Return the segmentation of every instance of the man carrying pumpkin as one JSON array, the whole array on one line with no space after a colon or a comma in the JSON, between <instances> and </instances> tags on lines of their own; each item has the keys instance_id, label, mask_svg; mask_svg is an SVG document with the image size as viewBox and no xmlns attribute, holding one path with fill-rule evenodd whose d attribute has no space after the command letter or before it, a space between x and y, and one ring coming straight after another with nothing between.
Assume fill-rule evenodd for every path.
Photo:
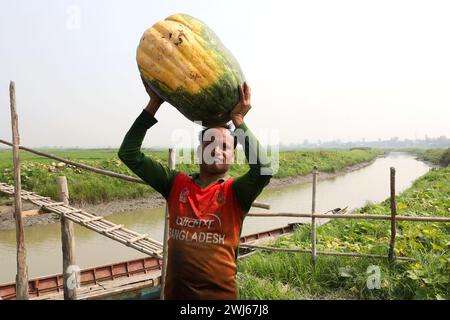
<instances>
[{"instance_id":1,"label":"man carrying pumpkin","mask_svg":"<svg viewBox=\"0 0 450 320\"><path fill-rule=\"evenodd\" d=\"M250 87L245 83L239 86L240 100L229 115L236 129L233 133L227 126L204 129L200 135L201 160L198 173L188 174L172 170L142 153L140 149L147 130L157 123L155 115L160 106L164 101L143 81L146 90L150 97L150 102L135 121L123 140L118 156L133 172L157 191L167 200L170 218L169 224L168 261L165 288L165 299L237 299L237 290L235 278L239 242L243 221L253 202L269 182L271 177L270 164L264 151L244 122L244 117L250 109ZM235 178L226 176L233 159L236 140L243 144L246 157L249 163L250 169L246 174Z\"/></svg>"}]
</instances>

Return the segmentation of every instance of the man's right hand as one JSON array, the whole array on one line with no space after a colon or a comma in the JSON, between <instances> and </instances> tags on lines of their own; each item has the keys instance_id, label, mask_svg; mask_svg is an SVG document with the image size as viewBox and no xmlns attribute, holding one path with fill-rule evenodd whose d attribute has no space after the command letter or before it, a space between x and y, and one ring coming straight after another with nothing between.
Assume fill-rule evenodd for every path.
<instances>
[{"instance_id":1,"label":"man's right hand","mask_svg":"<svg viewBox=\"0 0 450 320\"><path fill-rule=\"evenodd\" d=\"M155 93L150 87L141 75L141 78L146 91L148 94L150 98L150 100L145 110L153 116L155 116L156 113L160 106L164 101L164 100Z\"/></svg>"}]
</instances>

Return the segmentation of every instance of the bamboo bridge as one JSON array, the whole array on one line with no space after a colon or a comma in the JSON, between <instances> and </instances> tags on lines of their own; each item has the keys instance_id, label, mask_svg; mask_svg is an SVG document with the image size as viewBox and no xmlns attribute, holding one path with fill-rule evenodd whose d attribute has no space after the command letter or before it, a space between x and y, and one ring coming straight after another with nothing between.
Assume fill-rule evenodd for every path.
<instances>
[{"instance_id":1,"label":"bamboo bridge","mask_svg":"<svg viewBox=\"0 0 450 320\"><path fill-rule=\"evenodd\" d=\"M36 193L21 189L20 198L30 202L41 208L56 214L69 220L116 241L134 249L142 253L144 253L156 258L162 258L163 244L155 240L150 238L148 234L140 234L134 231L128 229L123 226L111 222L98 215L67 205L62 202L57 202L47 197L42 196ZM5 183L0 183L0 192L14 196L14 187Z\"/></svg>"}]
</instances>

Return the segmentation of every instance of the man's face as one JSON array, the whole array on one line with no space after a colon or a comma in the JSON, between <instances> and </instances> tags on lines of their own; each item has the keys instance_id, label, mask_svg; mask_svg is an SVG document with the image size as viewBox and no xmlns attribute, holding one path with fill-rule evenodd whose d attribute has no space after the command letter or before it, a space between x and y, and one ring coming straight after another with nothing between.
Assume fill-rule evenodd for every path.
<instances>
[{"instance_id":1,"label":"man's face","mask_svg":"<svg viewBox=\"0 0 450 320\"><path fill-rule=\"evenodd\" d=\"M222 174L227 172L234 158L234 138L229 129L218 127L220 128L210 128L206 130L203 136L203 141L201 146L202 158L200 166L207 172L213 174Z\"/></svg>"}]
</instances>

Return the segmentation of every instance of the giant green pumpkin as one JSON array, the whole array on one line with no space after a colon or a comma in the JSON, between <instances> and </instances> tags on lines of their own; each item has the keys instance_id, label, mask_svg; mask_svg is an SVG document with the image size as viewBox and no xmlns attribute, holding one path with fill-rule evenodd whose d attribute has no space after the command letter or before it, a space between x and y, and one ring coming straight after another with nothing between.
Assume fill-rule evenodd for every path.
<instances>
[{"instance_id":1,"label":"giant green pumpkin","mask_svg":"<svg viewBox=\"0 0 450 320\"><path fill-rule=\"evenodd\" d=\"M144 32L137 49L137 62L142 77L157 94L176 108L185 116L192 121L201 121L204 126L215 126L224 124L230 120L229 113L239 101L239 92L238 87L245 79L238 63L234 57L210 28L202 22L190 16L183 14L176 14L158 22Z\"/></svg>"}]
</instances>

